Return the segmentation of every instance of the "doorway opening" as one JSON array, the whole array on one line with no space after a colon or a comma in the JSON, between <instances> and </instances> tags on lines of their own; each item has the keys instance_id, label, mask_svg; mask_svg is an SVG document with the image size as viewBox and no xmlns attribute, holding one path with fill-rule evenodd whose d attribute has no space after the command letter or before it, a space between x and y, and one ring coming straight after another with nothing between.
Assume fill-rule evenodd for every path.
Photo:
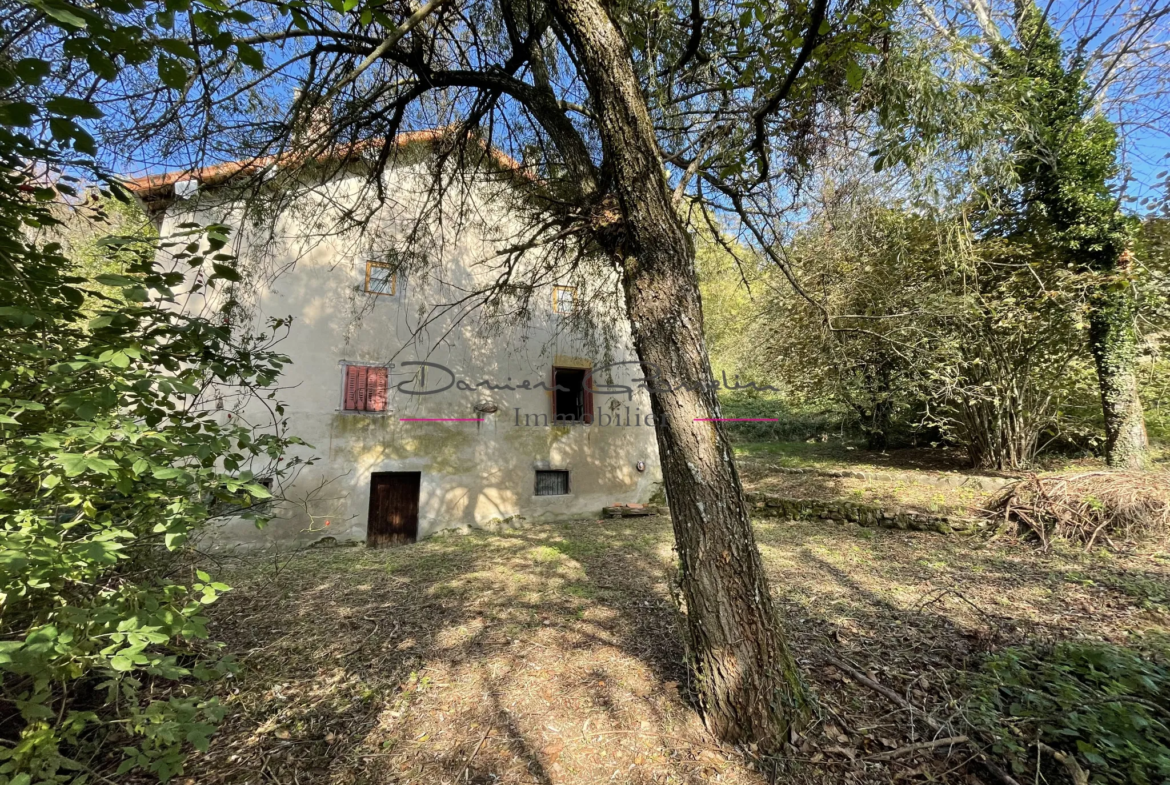
<instances>
[{"instance_id":1,"label":"doorway opening","mask_svg":"<svg viewBox=\"0 0 1170 785\"><path fill-rule=\"evenodd\" d=\"M585 384L589 369L554 367L553 372L553 425L576 424L591 424L593 419L592 414L592 386Z\"/></svg>"},{"instance_id":2,"label":"doorway opening","mask_svg":"<svg viewBox=\"0 0 1170 785\"><path fill-rule=\"evenodd\" d=\"M378 547L411 543L417 540L421 472L380 472L371 474L371 489L366 542L368 547Z\"/></svg>"}]
</instances>

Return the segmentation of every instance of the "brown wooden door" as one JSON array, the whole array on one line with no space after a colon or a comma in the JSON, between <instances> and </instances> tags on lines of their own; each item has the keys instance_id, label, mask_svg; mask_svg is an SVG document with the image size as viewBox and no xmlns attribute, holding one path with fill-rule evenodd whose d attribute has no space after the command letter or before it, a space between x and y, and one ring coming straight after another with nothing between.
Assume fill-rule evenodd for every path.
<instances>
[{"instance_id":1,"label":"brown wooden door","mask_svg":"<svg viewBox=\"0 0 1170 785\"><path fill-rule=\"evenodd\" d=\"M421 472L387 472L371 474L371 489L367 533L367 545L371 547L402 544L414 542L417 536Z\"/></svg>"}]
</instances>

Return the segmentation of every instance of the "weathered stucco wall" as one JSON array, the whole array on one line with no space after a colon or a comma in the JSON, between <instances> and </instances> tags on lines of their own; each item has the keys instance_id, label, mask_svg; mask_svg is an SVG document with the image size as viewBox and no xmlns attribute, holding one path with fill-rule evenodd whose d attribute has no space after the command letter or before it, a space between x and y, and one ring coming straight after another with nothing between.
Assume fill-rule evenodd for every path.
<instances>
[{"instance_id":1,"label":"weathered stucco wall","mask_svg":"<svg viewBox=\"0 0 1170 785\"><path fill-rule=\"evenodd\" d=\"M365 539L372 472L421 471L419 538L447 528L598 515L608 503L648 501L660 489L661 477L653 428L643 423L651 408L647 393L595 394L593 425L551 426L539 424L551 409L550 393L539 389L486 389L482 380L498 386L549 383L551 366L591 361L594 367L623 362L594 383L636 387L638 371L622 313L614 313L608 336L576 328L571 318L553 313L552 285L571 281L543 280L525 317L490 318L481 310L435 313L498 275L498 248L516 236L508 210L479 192L461 210L479 215L452 231L438 219L425 246L410 249L430 257L425 268L402 277L395 297L364 293L366 261L383 259L401 246L419 216L425 173L407 168L392 171L387 186L396 198L364 231L319 231L332 217L320 203L344 205L362 198L359 177L328 182L328 200L311 191L272 222L249 226L238 205L213 192L171 205L162 224L164 235L184 221L220 222L233 226L245 276L247 328L260 329L269 317L293 317L289 336L277 348L293 360L280 383L289 431L309 444L293 453L310 463L278 482L278 517L261 531L245 520L227 520L214 532L214 545L294 544L330 536L340 541ZM386 413L345 412L342 408L344 363L383 365L389 367L389 399ZM534 496L536 469L569 470L570 495ZM580 298L605 293L617 285L610 275L588 280L574 279ZM223 413L261 423L272 415L254 402L235 412L229 402ZM483 418L483 423L402 422L402 418ZM182 301L193 312L212 306L200 293ZM441 364L454 376L432 367L420 379L418 361ZM464 381L435 394L411 395L422 383L429 390Z\"/></svg>"}]
</instances>

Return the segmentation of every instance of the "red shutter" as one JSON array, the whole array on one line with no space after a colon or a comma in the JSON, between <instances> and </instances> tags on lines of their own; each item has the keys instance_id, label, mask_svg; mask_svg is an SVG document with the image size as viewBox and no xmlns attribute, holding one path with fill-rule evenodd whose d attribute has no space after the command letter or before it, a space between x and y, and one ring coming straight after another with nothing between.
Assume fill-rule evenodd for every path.
<instances>
[{"instance_id":1,"label":"red shutter","mask_svg":"<svg viewBox=\"0 0 1170 785\"><path fill-rule=\"evenodd\" d=\"M592 368L585 369L585 376L583 380L583 422L590 425L594 421L593 414L593 385Z\"/></svg>"},{"instance_id":2,"label":"red shutter","mask_svg":"<svg viewBox=\"0 0 1170 785\"><path fill-rule=\"evenodd\" d=\"M367 411L368 379L369 367L360 365L357 370L356 410Z\"/></svg>"},{"instance_id":3,"label":"red shutter","mask_svg":"<svg viewBox=\"0 0 1170 785\"><path fill-rule=\"evenodd\" d=\"M555 424L557 411L556 407L557 395L557 368L553 367L551 370L551 389L549 393L550 399L550 408L551 412L550 419L550 423Z\"/></svg>"},{"instance_id":4,"label":"red shutter","mask_svg":"<svg viewBox=\"0 0 1170 785\"><path fill-rule=\"evenodd\" d=\"M387 385L388 369L383 368L369 368L367 402L367 410L372 411L385 411L387 402Z\"/></svg>"},{"instance_id":5,"label":"red shutter","mask_svg":"<svg viewBox=\"0 0 1170 785\"><path fill-rule=\"evenodd\" d=\"M343 410L353 410L357 409L357 386L358 372L359 368L355 366L346 366L345 371L344 400Z\"/></svg>"}]
</instances>

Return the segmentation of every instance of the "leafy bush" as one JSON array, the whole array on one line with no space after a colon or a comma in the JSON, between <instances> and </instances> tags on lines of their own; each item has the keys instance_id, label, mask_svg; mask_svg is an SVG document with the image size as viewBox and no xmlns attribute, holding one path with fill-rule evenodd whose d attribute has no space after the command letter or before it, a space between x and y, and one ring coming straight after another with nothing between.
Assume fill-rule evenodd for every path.
<instances>
[{"instance_id":1,"label":"leafy bush","mask_svg":"<svg viewBox=\"0 0 1170 785\"><path fill-rule=\"evenodd\" d=\"M979 674L972 678L967 717L978 732L994 739L992 751L1011 760L1019 775L1035 776L1038 742L1075 758L1098 781L1139 784L1165 782L1170 776L1170 670L1163 656L1101 642L1064 642L1051 648L1010 648L988 659ZM1044 755L1045 766L1055 770L1058 764Z\"/></svg>"},{"instance_id":2,"label":"leafy bush","mask_svg":"<svg viewBox=\"0 0 1170 785\"><path fill-rule=\"evenodd\" d=\"M86 280L56 248L18 241L32 228L52 221L36 202L0 201L4 235L19 240L0 249L0 325L6 338L0 345L0 686L0 782L59 782L107 764L99 749L121 747L120 774L139 767L165 779L181 771L185 743L202 749L223 712L214 700L201 699L190 683L223 674L225 668L208 645L203 609L228 588L197 571L189 582L173 579L190 539L209 519L208 505L217 499L264 498L270 493L254 481L250 466L274 464L289 441L277 432L260 433L202 404L205 389L258 391L273 384L285 360L260 338L243 340L208 320L183 316L174 305L171 288L182 280L182 273L160 273L153 264L154 244L139 238L107 241L125 257L127 248L140 250L125 272ZM176 260L201 265L226 239L191 235ZM223 257L209 282L235 276Z\"/></svg>"},{"instance_id":3,"label":"leafy bush","mask_svg":"<svg viewBox=\"0 0 1170 785\"><path fill-rule=\"evenodd\" d=\"M828 433L838 433L841 429L841 416L833 412L806 410L795 410L784 401L778 398L759 395L725 394L720 400L723 418L776 418L778 422L740 422L727 424L728 432L734 441L741 442L768 441L803 441Z\"/></svg>"},{"instance_id":4,"label":"leafy bush","mask_svg":"<svg viewBox=\"0 0 1170 785\"><path fill-rule=\"evenodd\" d=\"M217 501L268 497L252 472L274 465L288 443L279 420L261 432L206 405L205 395L267 395L286 359L273 351L273 336L236 336L223 324L182 315L171 290L186 280L183 272L163 272L153 260L166 245L177 270L202 267L203 286L228 286L224 304L232 306L230 286L238 278L222 227L186 227L186 235L160 245L150 234L105 239L89 254L65 253L59 241L71 235L61 221L95 209L94 192L81 195L67 169L93 183L108 184L90 128L103 112L88 99L124 66L151 61L162 36L142 34L142 0L116 4L16 6L0 64L0 423L0 785L109 780L139 769L166 779L181 771L186 745L203 748L224 710L201 695L196 685L229 669L208 643L204 608L228 588L186 565L187 547ZM204 26L221 23L222 10L206 8ZM178 61L160 54L160 70L174 74ZM106 189L95 204L108 204L113 194ZM222 51L232 42L230 36L215 39Z\"/></svg>"}]
</instances>

